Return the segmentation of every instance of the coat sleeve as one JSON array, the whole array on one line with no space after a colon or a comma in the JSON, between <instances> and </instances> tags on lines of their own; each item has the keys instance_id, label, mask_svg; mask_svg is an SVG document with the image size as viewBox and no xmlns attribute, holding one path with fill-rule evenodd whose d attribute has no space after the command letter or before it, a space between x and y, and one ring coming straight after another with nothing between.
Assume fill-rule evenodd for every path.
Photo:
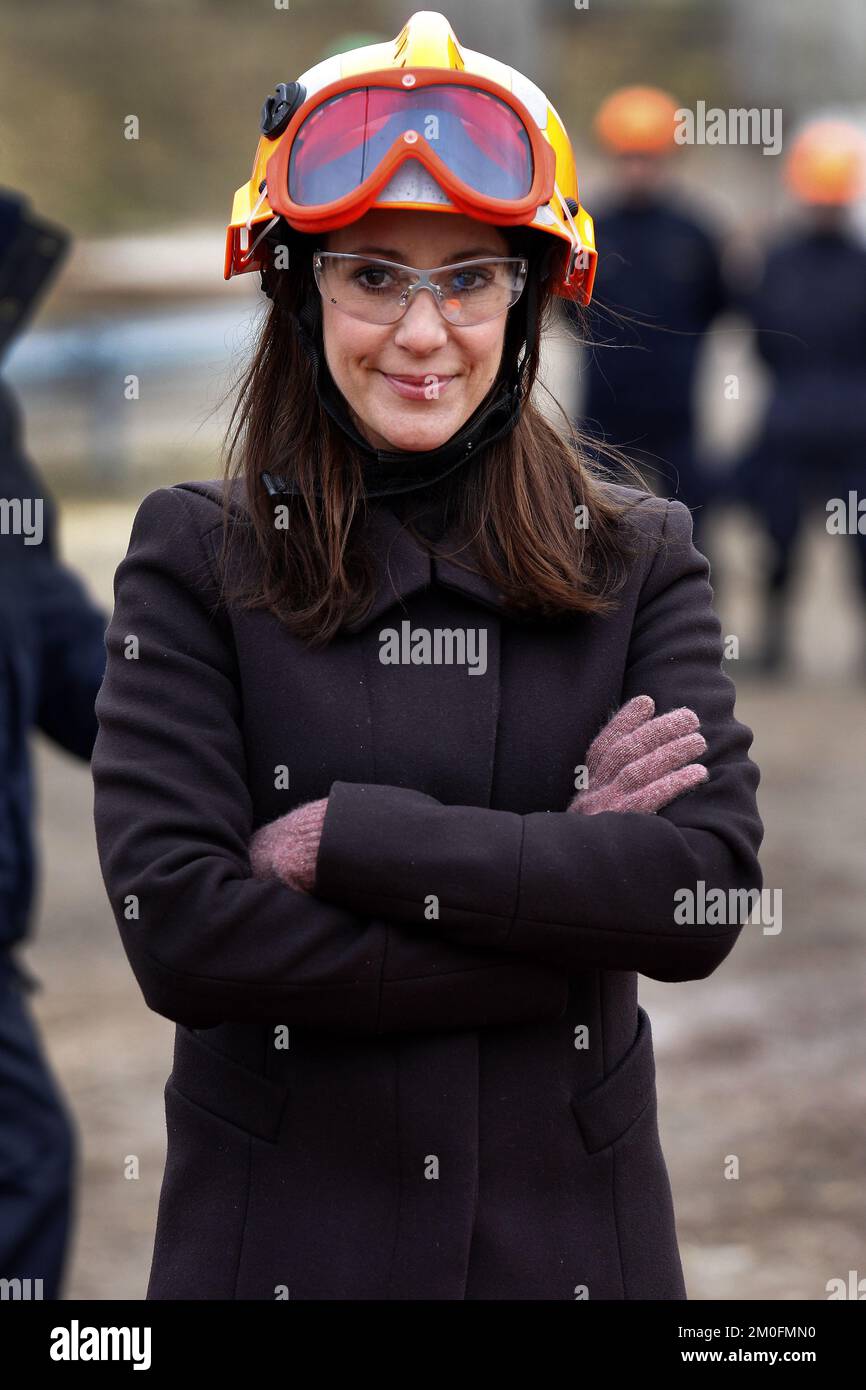
<instances>
[{"instance_id":1,"label":"coat sleeve","mask_svg":"<svg viewBox=\"0 0 866 1390\"><path fill-rule=\"evenodd\" d=\"M371 919L252 874L247 847L255 827L246 770L239 683L229 620L214 600L217 583L190 504L178 488L160 488L146 496L136 515L127 554L115 573L115 609L106 633L107 666L96 704L98 728L92 761L96 839L101 871L126 953L150 1008L187 1026L206 1027L229 1021L280 1021L300 1027L361 1034L470 1028L558 1017L567 1005L567 987L553 968L442 940L419 941L416 935L376 915Z\"/></svg>"},{"instance_id":2,"label":"coat sleeve","mask_svg":"<svg viewBox=\"0 0 866 1390\"><path fill-rule=\"evenodd\" d=\"M445 805L415 789L337 782L331 788L317 863L317 892L332 901L382 915L474 947L496 947L575 971L587 968L633 970L666 982L707 976L730 951L747 916L736 890L760 890L763 881L757 853L764 834L755 799L760 772L748 755L753 732L733 717L735 686L724 671L720 624L712 605L708 560L693 546L691 513L681 502L668 502L658 547L642 589L632 627L620 704L643 692L653 697L658 715L685 704L696 711L707 746L708 780L655 814L608 812L589 817L565 810L525 814L473 806ZM716 910L690 925L683 890L692 890L697 906L715 888L737 906L715 923Z\"/></svg>"},{"instance_id":3,"label":"coat sleeve","mask_svg":"<svg viewBox=\"0 0 866 1390\"><path fill-rule=\"evenodd\" d=\"M80 579L62 563L59 555L57 506L45 481L23 447L20 409L11 390L0 380L0 450L4 495L34 501L41 508L42 532L39 544L30 546L20 535L3 538L0 580L4 600L26 633L27 647L32 649L35 686L34 719L38 729L62 748L84 761L90 758L97 729L94 703L104 672L106 615L91 599Z\"/></svg>"},{"instance_id":4,"label":"coat sleeve","mask_svg":"<svg viewBox=\"0 0 866 1390\"><path fill-rule=\"evenodd\" d=\"M37 623L41 650L39 695L37 722L42 732L67 751L84 760L90 758L97 730L95 700L104 674L106 614L91 601L78 577L61 564L51 561L33 574L30 598Z\"/></svg>"}]
</instances>

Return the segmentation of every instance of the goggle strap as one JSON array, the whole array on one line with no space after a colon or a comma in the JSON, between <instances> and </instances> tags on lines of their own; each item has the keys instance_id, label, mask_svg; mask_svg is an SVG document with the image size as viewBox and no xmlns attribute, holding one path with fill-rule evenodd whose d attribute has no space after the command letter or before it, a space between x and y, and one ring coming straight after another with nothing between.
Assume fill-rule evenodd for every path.
<instances>
[{"instance_id":1,"label":"goggle strap","mask_svg":"<svg viewBox=\"0 0 866 1390\"><path fill-rule=\"evenodd\" d=\"M249 230L254 219L258 211L262 204L268 196L267 183L264 182L259 194L259 196L245 224L246 228Z\"/></svg>"},{"instance_id":2,"label":"goggle strap","mask_svg":"<svg viewBox=\"0 0 866 1390\"><path fill-rule=\"evenodd\" d=\"M573 238L575 242L582 246L582 242L575 222L568 204L568 200L563 195L557 183L554 180L554 191L560 202L565 214L567 222L572 233Z\"/></svg>"},{"instance_id":3,"label":"goggle strap","mask_svg":"<svg viewBox=\"0 0 866 1390\"><path fill-rule=\"evenodd\" d=\"M249 259L252 255L258 245L262 240L280 219L279 215L275 215L265 226L248 250L240 256L241 262Z\"/></svg>"},{"instance_id":4,"label":"goggle strap","mask_svg":"<svg viewBox=\"0 0 866 1390\"><path fill-rule=\"evenodd\" d=\"M570 280L576 266L578 256L585 248L568 204L557 183L554 180L554 191L559 200L565 215L567 226L550 206L549 211L560 228L569 238L572 244L565 279Z\"/></svg>"},{"instance_id":5,"label":"goggle strap","mask_svg":"<svg viewBox=\"0 0 866 1390\"><path fill-rule=\"evenodd\" d=\"M240 229L239 242L241 251L246 253L250 234L252 223L259 209L267 196L267 187L265 183L261 190L259 196L246 221ZM247 259L252 251L252 247L249 252L241 259Z\"/></svg>"}]
</instances>

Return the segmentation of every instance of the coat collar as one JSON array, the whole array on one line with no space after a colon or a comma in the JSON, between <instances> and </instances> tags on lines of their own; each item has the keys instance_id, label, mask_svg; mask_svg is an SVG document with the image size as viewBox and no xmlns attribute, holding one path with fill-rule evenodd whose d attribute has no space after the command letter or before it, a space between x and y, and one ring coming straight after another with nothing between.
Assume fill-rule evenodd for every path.
<instances>
[{"instance_id":1,"label":"coat collar","mask_svg":"<svg viewBox=\"0 0 866 1390\"><path fill-rule=\"evenodd\" d=\"M343 630L353 634L364 630L394 606L433 584L464 594L474 601L496 610L503 610L505 600L492 582L479 572L462 568L477 562L476 548L470 541L460 545L457 527L451 527L437 545L458 558L450 559L432 557L409 533L403 523L387 506L379 504L370 510L367 522L368 534L375 552L376 570L374 599L370 608L363 617L343 626Z\"/></svg>"},{"instance_id":2,"label":"coat collar","mask_svg":"<svg viewBox=\"0 0 866 1390\"><path fill-rule=\"evenodd\" d=\"M364 617L343 625L342 631L352 633L363 631L395 605L434 584L465 595L474 601L497 611L503 611L506 602L493 583L479 572L462 567L478 563L474 543L466 541L461 545L457 526L450 527L438 543L439 548L457 556L459 560L434 558L412 538L402 521L385 502L379 501L370 506L366 522L375 557L375 590L372 605ZM219 505L223 494L223 479L215 479L208 482L185 483L185 488L206 493ZM242 478L234 478L232 490L233 504L241 511L245 511L245 484Z\"/></svg>"}]
</instances>

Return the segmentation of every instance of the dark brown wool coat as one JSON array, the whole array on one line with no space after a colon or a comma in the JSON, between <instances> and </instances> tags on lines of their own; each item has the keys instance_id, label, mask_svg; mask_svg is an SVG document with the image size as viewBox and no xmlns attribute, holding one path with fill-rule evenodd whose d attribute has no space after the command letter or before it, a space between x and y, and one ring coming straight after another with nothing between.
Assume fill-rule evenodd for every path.
<instances>
[{"instance_id":1,"label":"dark brown wool coat","mask_svg":"<svg viewBox=\"0 0 866 1390\"><path fill-rule=\"evenodd\" d=\"M117 578L93 767L99 861L124 945L148 1005L177 1023L173 1070L165 1088L168 1151L148 1295L150 1299L683 1299L685 1295L667 1167L659 1145L651 1022L637 1000L638 973L667 982L707 977L727 956L741 927L676 923L676 890L761 888L758 769L748 756L752 731L736 720L705 558L693 547L688 509L647 495L630 517L640 545L615 615L576 616L559 625L510 618L489 581L427 554L382 502L369 513L381 569L374 609L324 649L310 650L267 613L212 612L221 482L159 487L142 501ZM708 747L709 781L655 814L565 814L591 738L629 697L649 693L659 714L684 704L696 710ZM255 829L302 802L330 795L313 897L252 877L246 848ZM382 664L380 634L407 619L414 629L485 629L486 672L471 676L467 664ZM130 635L139 639L137 660L124 656Z\"/></svg>"}]
</instances>

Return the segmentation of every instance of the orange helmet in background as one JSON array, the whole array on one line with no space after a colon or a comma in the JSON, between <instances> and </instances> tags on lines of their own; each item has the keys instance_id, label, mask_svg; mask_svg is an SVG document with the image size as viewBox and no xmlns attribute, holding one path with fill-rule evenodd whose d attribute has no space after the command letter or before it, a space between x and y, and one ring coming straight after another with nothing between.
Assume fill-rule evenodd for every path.
<instances>
[{"instance_id":1,"label":"orange helmet in background","mask_svg":"<svg viewBox=\"0 0 866 1390\"><path fill-rule=\"evenodd\" d=\"M619 89L606 98L598 110L594 122L594 130L601 144L615 154L661 154L673 149L675 144L674 131L678 103L666 92L656 87L636 85Z\"/></svg>"},{"instance_id":2,"label":"orange helmet in background","mask_svg":"<svg viewBox=\"0 0 866 1390\"><path fill-rule=\"evenodd\" d=\"M793 143L784 170L785 182L795 197L802 202L811 205L845 205L856 201L863 193L866 174L866 138L856 126L843 120L826 118L812 121L803 128Z\"/></svg>"}]
</instances>

